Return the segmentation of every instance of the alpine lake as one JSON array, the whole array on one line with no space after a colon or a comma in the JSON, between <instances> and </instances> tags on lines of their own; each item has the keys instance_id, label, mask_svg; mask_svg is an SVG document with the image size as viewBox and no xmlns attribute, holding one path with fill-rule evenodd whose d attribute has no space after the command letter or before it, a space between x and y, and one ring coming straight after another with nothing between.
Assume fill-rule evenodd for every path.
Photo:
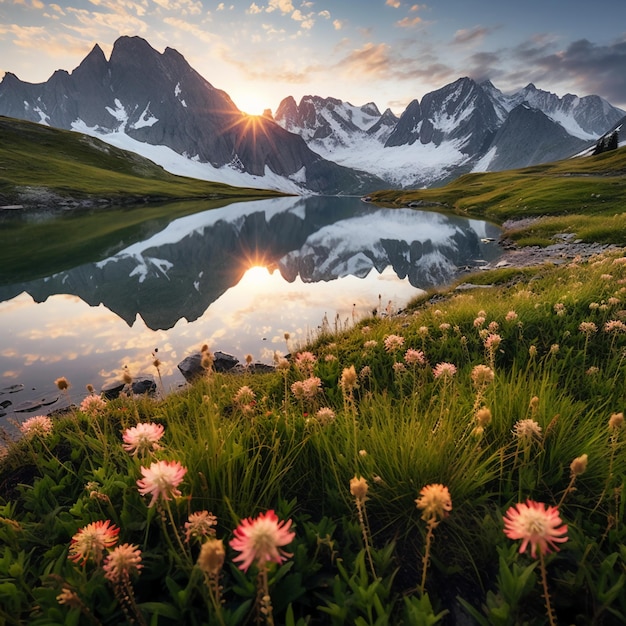
<instances>
[{"instance_id":1,"label":"alpine lake","mask_svg":"<svg viewBox=\"0 0 626 626\"><path fill-rule=\"evenodd\" d=\"M97 391L121 379L125 370L134 377L158 380L159 372L166 392L186 384L177 364L206 344L243 362L249 354L255 363L272 364L275 353L283 355L296 350L323 330L342 330L369 316L394 314L423 289L449 284L465 268L496 260L500 255L497 225L432 211L378 208L355 197L288 197L232 203L190 202L153 207L111 208L85 211L3 211L0 215L0 427L82 401L90 383ZM54 381L63 376L70 382L69 394L60 392ZM156 356L161 363L158 373L153 364Z\"/></svg>"}]
</instances>

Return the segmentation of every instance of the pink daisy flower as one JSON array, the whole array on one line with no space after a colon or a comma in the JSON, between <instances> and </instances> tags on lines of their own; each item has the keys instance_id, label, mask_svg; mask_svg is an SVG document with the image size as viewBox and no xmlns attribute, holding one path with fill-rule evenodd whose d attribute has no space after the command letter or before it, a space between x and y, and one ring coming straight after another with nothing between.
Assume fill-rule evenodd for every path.
<instances>
[{"instance_id":1,"label":"pink daisy flower","mask_svg":"<svg viewBox=\"0 0 626 626\"><path fill-rule=\"evenodd\" d=\"M241 553L232 560L242 562L238 566L242 571L247 571L251 564L255 563L261 566L270 561L280 564L291 555L280 548L289 544L295 536L295 532L289 531L293 520L279 521L274 511L270 510L266 513L262 513L255 519L248 518L243 520L234 531L234 537L230 542L231 547Z\"/></svg>"},{"instance_id":2,"label":"pink daisy flower","mask_svg":"<svg viewBox=\"0 0 626 626\"><path fill-rule=\"evenodd\" d=\"M113 583L118 583L128 579L131 574L138 573L143 566L141 563L141 552L137 545L126 543L118 546L111 551L106 557L103 566L104 574L106 579Z\"/></svg>"},{"instance_id":3,"label":"pink daisy flower","mask_svg":"<svg viewBox=\"0 0 626 626\"><path fill-rule=\"evenodd\" d=\"M508 538L515 540L522 539L522 543L519 552L524 553L529 543L531 547L531 556L535 559L537 548L542 556L548 553L552 550L558 551L558 547L554 544L567 541L567 525L563 524L556 507L533 501L528 499L525 503L519 503L509 508L504 517L504 532Z\"/></svg>"},{"instance_id":4,"label":"pink daisy flower","mask_svg":"<svg viewBox=\"0 0 626 626\"><path fill-rule=\"evenodd\" d=\"M50 417L42 415L32 417L26 420L19 425L19 429L22 434L27 437L34 437L36 436L45 437L52 433L53 429L53 423Z\"/></svg>"},{"instance_id":5,"label":"pink daisy flower","mask_svg":"<svg viewBox=\"0 0 626 626\"><path fill-rule=\"evenodd\" d=\"M113 546L117 543L120 530L108 520L93 522L82 528L72 537L70 545L68 558L78 564L85 565L87 561L92 560L98 564L101 562L104 550Z\"/></svg>"},{"instance_id":6,"label":"pink daisy flower","mask_svg":"<svg viewBox=\"0 0 626 626\"><path fill-rule=\"evenodd\" d=\"M410 365L425 365L426 359L423 351L409 348L405 353L404 358L405 362Z\"/></svg>"},{"instance_id":7,"label":"pink daisy flower","mask_svg":"<svg viewBox=\"0 0 626 626\"><path fill-rule=\"evenodd\" d=\"M384 347L386 352L392 352L401 349L403 346L405 341L404 337L394 334L390 334L384 338Z\"/></svg>"},{"instance_id":8,"label":"pink daisy flower","mask_svg":"<svg viewBox=\"0 0 626 626\"><path fill-rule=\"evenodd\" d=\"M181 495L180 491L177 487L182 481L187 471L178 461L158 461L152 463L149 468L144 467L140 467L143 478L137 481L139 492L143 495L151 494L152 500L148 506L152 507L159 498L168 501Z\"/></svg>"},{"instance_id":9,"label":"pink daisy flower","mask_svg":"<svg viewBox=\"0 0 626 626\"><path fill-rule=\"evenodd\" d=\"M123 432L123 448L134 456L140 455L160 449L159 442L164 433L164 426L160 424L150 423L140 423L135 426L127 429Z\"/></svg>"},{"instance_id":10,"label":"pink daisy flower","mask_svg":"<svg viewBox=\"0 0 626 626\"><path fill-rule=\"evenodd\" d=\"M299 353L296 357L295 362L296 366L299 370L307 373L311 375L315 366L317 359L315 355L309 351Z\"/></svg>"},{"instance_id":11,"label":"pink daisy flower","mask_svg":"<svg viewBox=\"0 0 626 626\"><path fill-rule=\"evenodd\" d=\"M106 408L106 401L101 397L97 395L89 395L83 399L80 405L79 410L89 415L95 415L101 412Z\"/></svg>"},{"instance_id":12,"label":"pink daisy flower","mask_svg":"<svg viewBox=\"0 0 626 626\"><path fill-rule=\"evenodd\" d=\"M447 362L441 362L436 365L433 371L434 378L440 378L447 379L452 378L456 374L457 370L456 366L454 364Z\"/></svg>"}]
</instances>

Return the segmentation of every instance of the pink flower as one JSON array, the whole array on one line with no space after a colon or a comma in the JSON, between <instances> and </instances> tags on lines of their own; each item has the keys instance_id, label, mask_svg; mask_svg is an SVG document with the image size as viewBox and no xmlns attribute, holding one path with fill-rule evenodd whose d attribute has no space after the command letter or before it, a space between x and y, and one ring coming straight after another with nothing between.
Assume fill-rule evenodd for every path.
<instances>
[{"instance_id":1,"label":"pink flower","mask_svg":"<svg viewBox=\"0 0 626 626\"><path fill-rule=\"evenodd\" d=\"M422 519L426 521L440 519L444 519L452 509L451 497L448 488L440 484L432 484L426 486L421 489L419 498L415 500L417 507L424 512L422 514Z\"/></svg>"},{"instance_id":2,"label":"pink flower","mask_svg":"<svg viewBox=\"0 0 626 626\"><path fill-rule=\"evenodd\" d=\"M610 320L605 323L604 327L604 331L608 333L614 333L616 334L626 332L626 324L625 324L619 320Z\"/></svg>"},{"instance_id":3,"label":"pink flower","mask_svg":"<svg viewBox=\"0 0 626 626\"><path fill-rule=\"evenodd\" d=\"M497 350L502 340L501 336L496 333L491 333L485 338L484 342L485 348L490 351L494 351Z\"/></svg>"},{"instance_id":4,"label":"pink flower","mask_svg":"<svg viewBox=\"0 0 626 626\"><path fill-rule=\"evenodd\" d=\"M423 365L427 362L423 351L409 348L406 352L404 356L405 362L410 365Z\"/></svg>"},{"instance_id":5,"label":"pink flower","mask_svg":"<svg viewBox=\"0 0 626 626\"><path fill-rule=\"evenodd\" d=\"M104 550L113 546L117 543L120 530L108 520L91 523L81 529L72 537L70 545L68 558L78 564L85 565L88 560L92 560L98 564L101 562Z\"/></svg>"},{"instance_id":6,"label":"pink flower","mask_svg":"<svg viewBox=\"0 0 626 626\"><path fill-rule=\"evenodd\" d=\"M442 362L437 364L433 370L433 374L435 378L439 378L448 379L453 377L456 373L457 369L455 365L451 363L446 362Z\"/></svg>"},{"instance_id":7,"label":"pink flower","mask_svg":"<svg viewBox=\"0 0 626 626\"><path fill-rule=\"evenodd\" d=\"M201 539L208 536L215 537L216 533L215 527L217 524L217 517L208 511L205 510L197 512L191 513L184 525L185 529L185 541L189 542L191 538Z\"/></svg>"},{"instance_id":8,"label":"pink flower","mask_svg":"<svg viewBox=\"0 0 626 626\"><path fill-rule=\"evenodd\" d=\"M123 448L134 456L138 454L142 454L160 449L158 442L164 434L164 426L160 424L150 423L140 423L135 426L127 429L123 434Z\"/></svg>"},{"instance_id":9,"label":"pink flower","mask_svg":"<svg viewBox=\"0 0 626 626\"><path fill-rule=\"evenodd\" d=\"M316 418L322 425L326 425L334 421L336 416L334 411L330 408L326 407L321 407L315 415Z\"/></svg>"},{"instance_id":10,"label":"pink flower","mask_svg":"<svg viewBox=\"0 0 626 626\"><path fill-rule=\"evenodd\" d=\"M321 389L321 378L314 376L312 376L307 379L303 381L304 396L309 399L314 398Z\"/></svg>"},{"instance_id":11,"label":"pink flower","mask_svg":"<svg viewBox=\"0 0 626 626\"><path fill-rule=\"evenodd\" d=\"M52 433L53 427L53 423L50 417L41 415L32 417L26 420L19 425L20 432L27 437L32 437L36 436L45 437Z\"/></svg>"},{"instance_id":12,"label":"pink flower","mask_svg":"<svg viewBox=\"0 0 626 626\"><path fill-rule=\"evenodd\" d=\"M567 541L567 525L563 524L556 507L548 506L543 503L536 502L528 499L525 504L519 503L509 508L504 517L504 532L508 538L515 540L522 539L522 543L519 552L523 553L530 542L531 548L531 556L535 559L537 548L542 556L549 553L551 548L558 552L558 548L555 544Z\"/></svg>"},{"instance_id":13,"label":"pink flower","mask_svg":"<svg viewBox=\"0 0 626 626\"><path fill-rule=\"evenodd\" d=\"M391 334L384 338L384 347L387 352L392 352L401 349L403 346L405 341L404 337L395 334Z\"/></svg>"},{"instance_id":14,"label":"pink flower","mask_svg":"<svg viewBox=\"0 0 626 626\"><path fill-rule=\"evenodd\" d=\"M141 467L141 472L144 478L137 481L139 492L143 495L152 494L152 499L148 507L153 506L156 501L161 498L169 502L173 497L177 497L182 494L177 488L182 481L187 471L178 461L158 461L152 463L149 468Z\"/></svg>"},{"instance_id":15,"label":"pink flower","mask_svg":"<svg viewBox=\"0 0 626 626\"><path fill-rule=\"evenodd\" d=\"M252 563L262 566L270 561L280 564L291 555L280 548L289 544L295 536L295 532L289 531L293 520L279 521L274 511L269 509L265 514L261 513L255 520L250 518L244 519L234 531L234 537L230 542L231 547L241 553L232 560L242 562L238 567L246 572Z\"/></svg>"},{"instance_id":16,"label":"pink flower","mask_svg":"<svg viewBox=\"0 0 626 626\"><path fill-rule=\"evenodd\" d=\"M305 351L297 355L295 360L295 364L298 369L311 375L313 371L314 366L317 360L314 354L309 351Z\"/></svg>"},{"instance_id":17,"label":"pink flower","mask_svg":"<svg viewBox=\"0 0 626 626\"><path fill-rule=\"evenodd\" d=\"M107 555L104 562L103 567L105 578L113 583L118 583L128 579L131 574L138 573L142 567L141 560L141 552L137 545L126 543L118 546Z\"/></svg>"},{"instance_id":18,"label":"pink flower","mask_svg":"<svg viewBox=\"0 0 626 626\"><path fill-rule=\"evenodd\" d=\"M85 397L81 403L79 409L84 413L91 415L95 415L97 414L106 408L106 401L99 396L95 395L90 395Z\"/></svg>"},{"instance_id":19,"label":"pink flower","mask_svg":"<svg viewBox=\"0 0 626 626\"><path fill-rule=\"evenodd\" d=\"M239 406L248 405L255 401L256 395L252 389L246 385L240 387L232 400Z\"/></svg>"}]
</instances>

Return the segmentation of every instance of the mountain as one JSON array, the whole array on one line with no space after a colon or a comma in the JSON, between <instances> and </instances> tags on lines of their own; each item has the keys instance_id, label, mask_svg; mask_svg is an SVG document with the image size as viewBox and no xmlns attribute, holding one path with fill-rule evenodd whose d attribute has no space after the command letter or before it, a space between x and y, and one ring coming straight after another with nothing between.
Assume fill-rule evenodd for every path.
<instances>
[{"instance_id":1,"label":"mountain","mask_svg":"<svg viewBox=\"0 0 626 626\"><path fill-rule=\"evenodd\" d=\"M356 172L326 160L311 150L300 136L287 131L267 116L247 116L239 110L225 92L214 87L194 70L176 50L167 47L161 55L140 37L121 37L115 42L109 61L97 44L72 74L62 70L57 71L43 84L31 84L20 81L14 74L6 73L0 85L0 114L42 123L58 128L76 130L96 135L105 140L122 135L137 144L163 146L194 161L208 164L214 169L234 170L247 176L244 183L250 187L255 180L261 187L265 176L282 189L331 194L358 194L381 186L382 181L364 172Z\"/></svg>"},{"instance_id":2,"label":"mountain","mask_svg":"<svg viewBox=\"0 0 626 626\"><path fill-rule=\"evenodd\" d=\"M280 104L274 117L282 127L291 132L295 132L304 138L311 147L331 151L337 147L352 145L356 136L361 138L372 137L384 142L398 120L388 108L383 116L375 104L371 103L358 107L334 98L322 98L318 96L304 96L298 106L292 97L285 98Z\"/></svg>"},{"instance_id":3,"label":"mountain","mask_svg":"<svg viewBox=\"0 0 626 626\"><path fill-rule=\"evenodd\" d=\"M579 97L569 94L561 98L552 93L540 90L531 84L511 95L505 95L489 81L479 83L469 78L462 78L411 102L397 120L387 121L383 132L373 133L373 128L382 127L382 115L375 124L370 118L364 126L354 129L353 117L348 115L359 108L336 99L305 96L297 106L293 98L284 99L274 117L280 125L302 136L312 148L326 158L346 166L366 170L400 187L416 187L438 185L469 171L493 171L527 166L572 156L594 142L618 121L625 113L597 96Z\"/></svg>"},{"instance_id":4,"label":"mountain","mask_svg":"<svg viewBox=\"0 0 626 626\"><path fill-rule=\"evenodd\" d=\"M533 165L578 154L592 145L626 114L597 96L554 95L531 84L512 94L504 94L488 81L479 83L466 76L412 101L398 118L389 108L382 113L373 101L359 107L332 97L304 96L298 104L291 95L281 102L273 118L269 110L259 117L243 114L224 91L217 89L192 68L181 54L169 47L161 54L140 37L121 37L115 42L109 60L97 44L73 72L58 70L43 84L21 82L14 74L6 73L0 85L0 114L94 135L117 147L128 149L154 161L172 173L248 187L276 189L292 193L363 195L380 188L438 186L465 173Z\"/></svg>"}]
</instances>

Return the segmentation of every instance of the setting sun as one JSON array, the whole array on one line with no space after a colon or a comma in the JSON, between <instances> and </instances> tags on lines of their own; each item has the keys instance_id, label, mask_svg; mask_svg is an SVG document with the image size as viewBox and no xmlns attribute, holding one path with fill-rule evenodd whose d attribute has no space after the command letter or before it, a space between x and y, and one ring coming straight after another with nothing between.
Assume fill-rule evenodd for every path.
<instances>
[{"instance_id":1,"label":"setting sun","mask_svg":"<svg viewBox=\"0 0 626 626\"><path fill-rule=\"evenodd\" d=\"M264 266L260 266L256 265L258 266L253 266L249 268L246 272L246 277L253 281L262 280L266 278L271 274L268 268Z\"/></svg>"},{"instance_id":2,"label":"setting sun","mask_svg":"<svg viewBox=\"0 0 626 626\"><path fill-rule=\"evenodd\" d=\"M253 93L246 93L246 94L237 98L235 103L240 110L248 115L255 116L259 116L263 115L264 111L270 107L266 98L263 94Z\"/></svg>"}]
</instances>

